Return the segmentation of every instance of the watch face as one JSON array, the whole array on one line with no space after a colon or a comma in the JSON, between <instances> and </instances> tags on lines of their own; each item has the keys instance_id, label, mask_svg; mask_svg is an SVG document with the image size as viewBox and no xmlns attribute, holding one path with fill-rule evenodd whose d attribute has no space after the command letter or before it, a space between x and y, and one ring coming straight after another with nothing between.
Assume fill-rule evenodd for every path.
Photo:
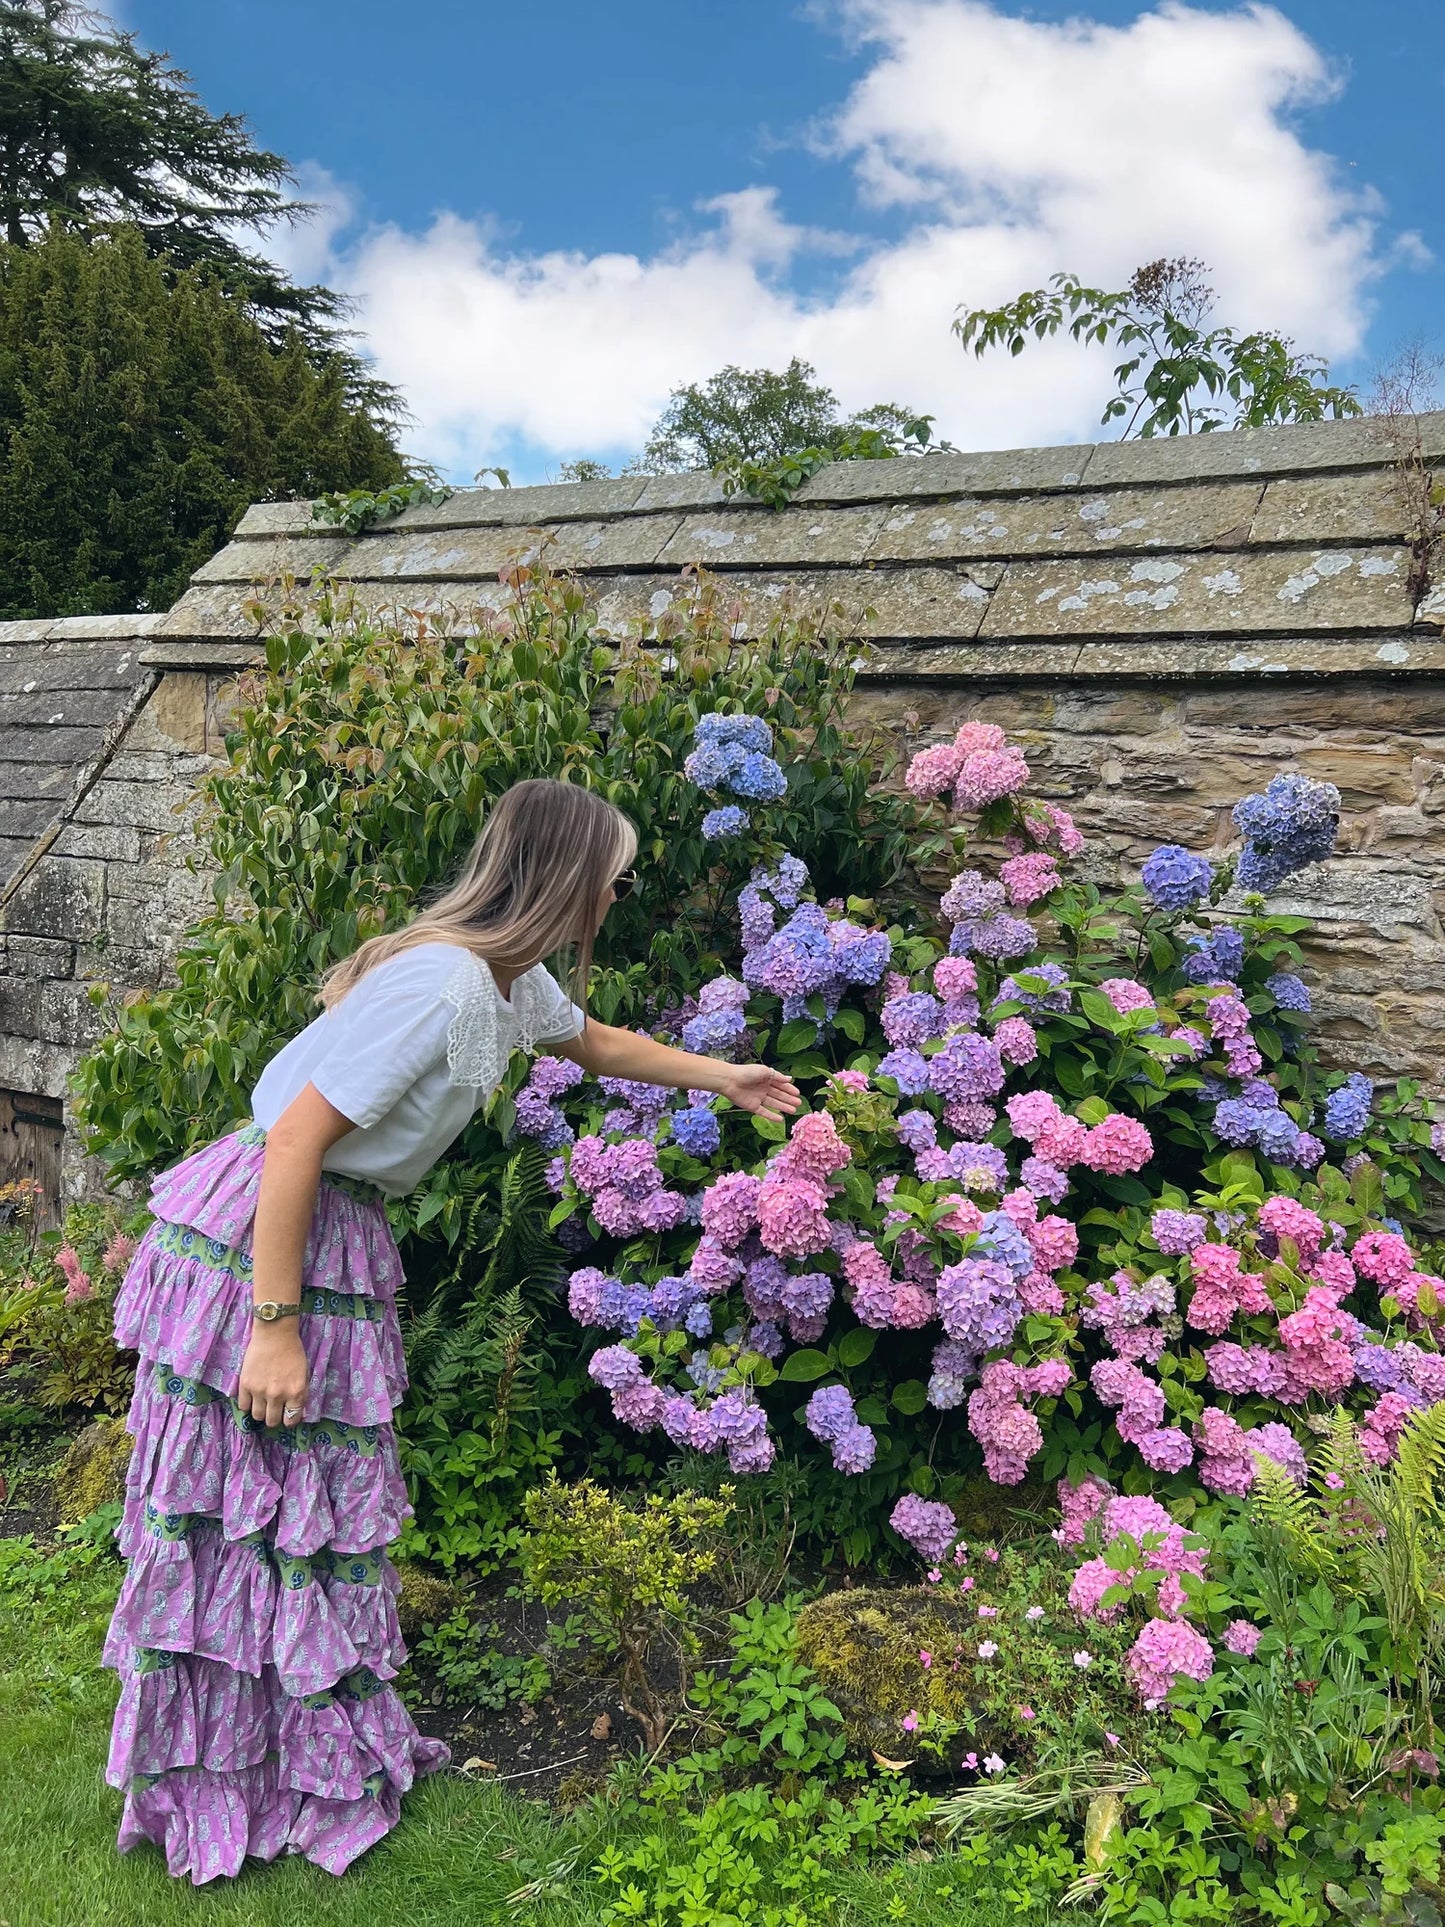
<instances>
[{"instance_id":1,"label":"watch face","mask_svg":"<svg viewBox=\"0 0 1445 1927\"><path fill-rule=\"evenodd\" d=\"M277 1315L277 1308L274 1302L261 1303L255 1307L255 1313L257 1317L266 1322L274 1322Z\"/></svg>"}]
</instances>

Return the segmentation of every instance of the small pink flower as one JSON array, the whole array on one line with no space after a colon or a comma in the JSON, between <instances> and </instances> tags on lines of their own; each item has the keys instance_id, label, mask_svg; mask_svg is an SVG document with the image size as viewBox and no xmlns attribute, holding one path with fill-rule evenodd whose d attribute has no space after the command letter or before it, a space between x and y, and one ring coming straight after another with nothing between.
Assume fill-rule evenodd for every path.
<instances>
[{"instance_id":1,"label":"small pink flower","mask_svg":"<svg viewBox=\"0 0 1445 1927\"><path fill-rule=\"evenodd\" d=\"M1080 1670L1087 1670L1093 1664L1093 1655L1086 1649L1078 1649L1073 1654L1073 1664Z\"/></svg>"},{"instance_id":2,"label":"small pink flower","mask_svg":"<svg viewBox=\"0 0 1445 1927\"><path fill-rule=\"evenodd\" d=\"M1342 1489L1344 1482L1340 1475L1332 1471L1326 1474L1324 1482L1329 1489L1336 1490Z\"/></svg>"},{"instance_id":3,"label":"small pink flower","mask_svg":"<svg viewBox=\"0 0 1445 1927\"><path fill-rule=\"evenodd\" d=\"M969 1752L964 1757L961 1763L962 1770L977 1770L978 1764L978 1758L975 1752Z\"/></svg>"},{"instance_id":4,"label":"small pink flower","mask_svg":"<svg viewBox=\"0 0 1445 1927\"><path fill-rule=\"evenodd\" d=\"M993 1547L989 1547L985 1549L985 1558L991 1563L998 1563L1000 1555L997 1549Z\"/></svg>"},{"instance_id":5,"label":"small pink flower","mask_svg":"<svg viewBox=\"0 0 1445 1927\"><path fill-rule=\"evenodd\" d=\"M959 1589L961 1593L965 1593L974 1587L975 1582L972 1576L967 1576L960 1581Z\"/></svg>"},{"instance_id":6,"label":"small pink flower","mask_svg":"<svg viewBox=\"0 0 1445 1927\"><path fill-rule=\"evenodd\" d=\"M1104 1734L1105 1741L1112 1747L1117 1748L1120 1744L1120 1737L1116 1734L1106 1730Z\"/></svg>"},{"instance_id":7,"label":"small pink flower","mask_svg":"<svg viewBox=\"0 0 1445 1927\"><path fill-rule=\"evenodd\" d=\"M986 1605L980 1605L977 1609L977 1616L980 1618L991 1618L999 1616L999 1609Z\"/></svg>"},{"instance_id":8,"label":"small pink flower","mask_svg":"<svg viewBox=\"0 0 1445 1927\"><path fill-rule=\"evenodd\" d=\"M953 1556L953 1561L956 1566L961 1566L967 1562L968 1552L966 1545L961 1543L955 1549Z\"/></svg>"},{"instance_id":9,"label":"small pink flower","mask_svg":"<svg viewBox=\"0 0 1445 1927\"><path fill-rule=\"evenodd\" d=\"M977 1649L978 1657L985 1660L990 1659L998 1653L997 1643L991 1640L982 1641Z\"/></svg>"},{"instance_id":10,"label":"small pink flower","mask_svg":"<svg viewBox=\"0 0 1445 1927\"><path fill-rule=\"evenodd\" d=\"M930 1651L924 1650L920 1650L919 1659L922 1666L926 1669L931 1668L933 1661L933 1657Z\"/></svg>"},{"instance_id":11,"label":"small pink flower","mask_svg":"<svg viewBox=\"0 0 1445 1927\"><path fill-rule=\"evenodd\" d=\"M1033 1721L1036 1717L1035 1709L1031 1706L1026 1704L1020 1706L1018 1710L1020 1717L1026 1721Z\"/></svg>"},{"instance_id":12,"label":"small pink flower","mask_svg":"<svg viewBox=\"0 0 1445 1927\"><path fill-rule=\"evenodd\" d=\"M925 1575L927 1582L931 1584L937 1584L941 1581L942 1575L941 1571L937 1568L931 1568Z\"/></svg>"},{"instance_id":13,"label":"small pink flower","mask_svg":"<svg viewBox=\"0 0 1445 1927\"><path fill-rule=\"evenodd\" d=\"M1025 1614L1025 1618L1030 1621L1034 1621L1044 1618L1044 1610L1041 1606L1035 1605L1027 1609Z\"/></svg>"},{"instance_id":14,"label":"small pink flower","mask_svg":"<svg viewBox=\"0 0 1445 1927\"><path fill-rule=\"evenodd\" d=\"M982 1763L984 1771L990 1774L998 1774L1005 1771L1005 1762L1002 1757L994 1753L985 1757Z\"/></svg>"},{"instance_id":15,"label":"small pink flower","mask_svg":"<svg viewBox=\"0 0 1445 1927\"><path fill-rule=\"evenodd\" d=\"M919 1721L916 1711L911 1709L902 1721L902 1727L905 1732L912 1733L918 1729Z\"/></svg>"}]
</instances>

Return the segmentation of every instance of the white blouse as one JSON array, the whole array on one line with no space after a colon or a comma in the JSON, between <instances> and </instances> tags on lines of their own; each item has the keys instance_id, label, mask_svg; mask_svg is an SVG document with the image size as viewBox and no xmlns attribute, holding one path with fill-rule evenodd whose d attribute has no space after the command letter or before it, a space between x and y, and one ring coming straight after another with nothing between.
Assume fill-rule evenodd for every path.
<instances>
[{"instance_id":1,"label":"white blouse","mask_svg":"<svg viewBox=\"0 0 1445 1927\"><path fill-rule=\"evenodd\" d=\"M308 1081L357 1127L326 1150L322 1168L372 1181L392 1198L413 1190L500 1081L513 1052L580 1036L585 1018L541 964L518 976L504 999L486 963L457 944L433 942L412 946L374 967L332 1008L323 1012L268 1061L252 1093L252 1118L268 1131Z\"/></svg>"}]
</instances>

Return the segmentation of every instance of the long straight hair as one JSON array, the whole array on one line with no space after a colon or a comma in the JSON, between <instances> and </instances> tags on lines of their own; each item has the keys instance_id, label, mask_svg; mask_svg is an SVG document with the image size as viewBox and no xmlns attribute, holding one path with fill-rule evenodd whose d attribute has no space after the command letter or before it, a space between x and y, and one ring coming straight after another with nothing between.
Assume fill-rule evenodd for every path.
<instances>
[{"instance_id":1,"label":"long straight hair","mask_svg":"<svg viewBox=\"0 0 1445 1927\"><path fill-rule=\"evenodd\" d=\"M567 950L572 956L570 995L584 1011L599 904L603 891L632 862L637 850L637 831L623 812L590 790L551 779L528 779L509 788L493 806L455 882L400 929L372 937L323 973L318 996L330 1010L370 970L400 952L423 943L445 941L468 948L481 959L513 974Z\"/></svg>"}]
</instances>

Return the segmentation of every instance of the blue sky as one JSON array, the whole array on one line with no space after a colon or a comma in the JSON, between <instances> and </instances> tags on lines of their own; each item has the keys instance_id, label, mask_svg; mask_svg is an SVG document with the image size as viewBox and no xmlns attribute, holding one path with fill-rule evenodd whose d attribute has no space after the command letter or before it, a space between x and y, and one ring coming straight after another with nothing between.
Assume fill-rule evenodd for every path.
<instances>
[{"instance_id":1,"label":"blue sky","mask_svg":"<svg viewBox=\"0 0 1445 1927\"><path fill-rule=\"evenodd\" d=\"M1276 9L1085 0L1079 7L980 0L677 0L526 7L433 0L409 13L376 0L122 0L123 21L190 70L209 105L247 114L259 138L289 155L329 212L284 250L296 268L352 290L380 367L407 391L417 420L408 444L459 479L492 460L539 479L569 454L627 455L675 381L704 376L725 360L773 364L807 354L851 405L888 397L932 410L960 446L1091 437L1109 374L1077 350L1048 348L1007 369L967 363L947 333L958 300L998 300L1062 265L1108 280L1151 253L1191 252L1210 260L1227 319L1282 327L1357 382L1412 333L1444 346L1445 268L1430 132L1445 101L1445 10L1426 0L1288 0Z\"/></svg>"}]
</instances>

